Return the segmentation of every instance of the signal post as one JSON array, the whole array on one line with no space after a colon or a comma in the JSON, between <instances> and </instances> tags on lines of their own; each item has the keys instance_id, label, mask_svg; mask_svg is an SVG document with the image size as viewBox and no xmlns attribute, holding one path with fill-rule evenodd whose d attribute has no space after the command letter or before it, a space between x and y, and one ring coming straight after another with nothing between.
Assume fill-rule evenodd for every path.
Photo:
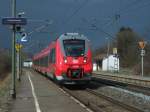
<instances>
[{"instance_id":1,"label":"signal post","mask_svg":"<svg viewBox=\"0 0 150 112\"><path fill-rule=\"evenodd\" d=\"M144 74L144 66L143 68L144 63L145 49L144 49L146 45L146 42L145 41L141 41L138 43L141 50L141 74L143 78Z\"/></svg>"}]
</instances>

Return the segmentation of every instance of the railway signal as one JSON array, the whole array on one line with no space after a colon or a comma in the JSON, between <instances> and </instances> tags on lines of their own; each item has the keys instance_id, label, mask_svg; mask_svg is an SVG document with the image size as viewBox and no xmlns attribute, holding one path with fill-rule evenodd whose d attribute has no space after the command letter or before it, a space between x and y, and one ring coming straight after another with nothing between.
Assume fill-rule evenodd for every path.
<instances>
[{"instance_id":1,"label":"railway signal","mask_svg":"<svg viewBox=\"0 0 150 112\"><path fill-rule=\"evenodd\" d=\"M144 47L145 49L146 43L145 41L139 41L139 43L138 43L141 50L141 74L143 77L144 71L144 66L143 68L144 63L143 59L144 61L145 52Z\"/></svg>"},{"instance_id":2,"label":"railway signal","mask_svg":"<svg viewBox=\"0 0 150 112\"><path fill-rule=\"evenodd\" d=\"M140 41L139 43L139 47L142 49L144 49L146 45L146 42L144 41Z\"/></svg>"}]
</instances>

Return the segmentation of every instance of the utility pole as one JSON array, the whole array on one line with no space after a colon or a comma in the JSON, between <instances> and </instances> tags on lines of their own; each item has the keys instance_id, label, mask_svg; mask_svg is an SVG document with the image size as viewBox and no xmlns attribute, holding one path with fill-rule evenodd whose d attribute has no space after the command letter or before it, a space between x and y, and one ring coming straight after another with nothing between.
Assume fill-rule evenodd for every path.
<instances>
[{"instance_id":1,"label":"utility pole","mask_svg":"<svg viewBox=\"0 0 150 112\"><path fill-rule=\"evenodd\" d=\"M16 96L16 83L15 85L16 77L16 64L15 57L16 59L16 55L15 51L16 53L15 48L16 40L15 35L16 37L16 25L15 24L11 27L13 27L12 40L12 87L11 92L12 98L14 98L15 100ZM12 0L12 17L14 17L15 19L16 15L16 0Z\"/></svg>"},{"instance_id":2,"label":"utility pole","mask_svg":"<svg viewBox=\"0 0 150 112\"><path fill-rule=\"evenodd\" d=\"M107 71L109 71L109 53L110 47L109 38L105 38L107 39Z\"/></svg>"}]
</instances>

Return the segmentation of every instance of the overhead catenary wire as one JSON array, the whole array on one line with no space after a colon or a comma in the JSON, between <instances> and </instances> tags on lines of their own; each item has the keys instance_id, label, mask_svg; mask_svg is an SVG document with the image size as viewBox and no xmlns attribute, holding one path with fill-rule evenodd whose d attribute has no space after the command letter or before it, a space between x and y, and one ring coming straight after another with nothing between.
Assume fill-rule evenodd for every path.
<instances>
[{"instance_id":1,"label":"overhead catenary wire","mask_svg":"<svg viewBox=\"0 0 150 112\"><path fill-rule=\"evenodd\" d=\"M28 33L26 34L30 35L35 32L38 32L43 29L47 27L51 24L52 24L53 21L48 21L47 23L36 28L32 31L31 31Z\"/></svg>"},{"instance_id":2,"label":"overhead catenary wire","mask_svg":"<svg viewBox=\"0 0 150 112\"><path fill-rule=\"evenodd\" d=\"M86 6L89 1L90 0L85 0L80 6L80 7L73 11L73 13L66 19L67 20L62 23L65 24L69 23L76 14L78 14L81 9L85 6Z\"/></svg>"},{"instance_id":3,"label":"overhead catenary wire","mask_svg":"<svg viewBox=\"0 0 150 112\"><path fill-rule=\"evenodd\" d=\"M123 15L128 14L128 11L130 13L132 11L137 10L135 9L146 8L144 7L150 5L150 4L149 0L147 4L147 2L141 5L141 3L139 7L135 7L138 6L140 2L144 2L140 0L136 0L134 1L129 4L128 4L127 8L123 7L125 8L119 10L119 11L115 16L115 18L111 21L113 22L109 22L107 25L107 23L103 25L106 25L103 27L105 27L112 24L113 23L121 18ZM135 8L133 9L130 8ZM104 31L103 29L102 31ZM105 32L105 34L106 34L106 33ZM108 36L109 36L109 35L108 34Z\"/></svg>"},{"instance_id":4,"label":"overhead catenary wire","mask_svg":"<svg viewBox=\"0 0 150 112\"><path fill-rule=\"evenodd\" d=\"M135 0L126 5L121 9L118 11L120 13L126 11L135 6L142 1L140 0ZM121 4L120 3L120 5L121 5Z\"/></svg>"},{"instance_id":5,"label":"overhead catenary wire","mask_svg":"<svg viewBox=\"0 0 150 112\"><path fill-rule=\"evenodd\" d=\"M99 31L98 30L100 31L109 37L114 38L114 36L102 29L104 29L97 26L96 23L93 23L93 24L89 23L89 21L86 21L87 22L87 24L90 24L91 25L90 28L87 28L87 30ZM104 24L108 24L108 22ZM82 29L80 28L80 29ZM110 21L109 21L110 22Z\"/></svg>"},{"instance_id":6,"label":"overhead catenary wire","mask_svg":"<svg viewBox=\"0 0 150 112\"><path fill-rule=\"evenodd\" d=\"M127 10L123 10L118 13L122 16L125 15L126 15L132 12L136 11L140 9L145 8L145 7L150 5L150 1L146 2L143 3L145 4L138 4L143 1L139 0L140 1L137 0L138 2L134 4L132 2L132 4L128 6L129 7L125 9Z\"/></svg>"}]
</instances>

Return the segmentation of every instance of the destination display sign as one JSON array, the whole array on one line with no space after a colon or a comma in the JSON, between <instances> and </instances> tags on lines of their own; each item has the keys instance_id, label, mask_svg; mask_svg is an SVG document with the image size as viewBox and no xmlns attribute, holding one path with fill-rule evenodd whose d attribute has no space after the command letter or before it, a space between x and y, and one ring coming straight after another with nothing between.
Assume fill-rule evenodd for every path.
<instances>
[{"instance_id":1,"label":"destination display sign","mask_svg":"<svg viewBox=\"0 0 150 112\"><path fill-rule=\"evenodd\" d=\"M7 17L2 19L2 24L7 25L26 25L27 23L27 19L25 18L17 18Z\"/></svg>"}]
</instances>

